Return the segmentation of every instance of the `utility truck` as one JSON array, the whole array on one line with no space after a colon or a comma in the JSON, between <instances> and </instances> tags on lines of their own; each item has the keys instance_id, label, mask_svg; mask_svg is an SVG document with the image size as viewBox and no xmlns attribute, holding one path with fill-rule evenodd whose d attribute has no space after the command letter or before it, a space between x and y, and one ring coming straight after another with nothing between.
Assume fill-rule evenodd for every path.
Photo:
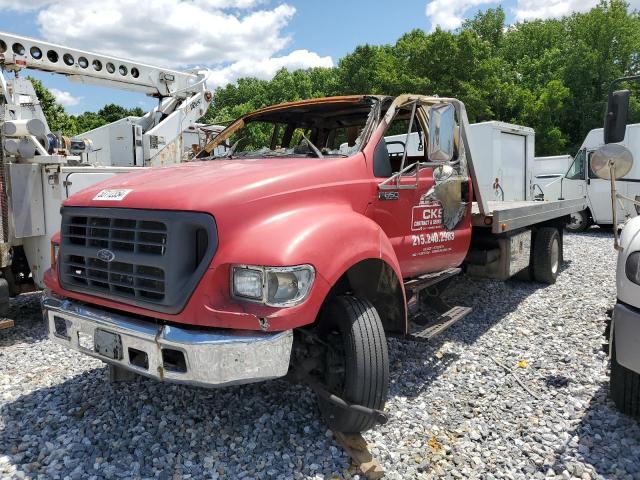
<instances>
[{"instance_id":1,"label":"utility truck","mask_svg":"<svg viewBox=\"0 0 640 480\"><path fill-rule=\"evenodd\" d=\"M363 95L311 99L263 108L235 120L198 154L200 161L117 176L64 200L60 235L53 237L54 265L45 275L44 318L52 341L108 362L112 380L125 379L134 373L160 380L215 387L284 377L307 384L318 394L321 413L331 429L359 433L387 420L384 409L390 379L386 337L390 334L417 341L427 341L471 312L468 307L447 305L441 293L461 273L505 280L517 274L542 283L554 283L561 267L563 227L572 213L585 209L584 199L551 202L486 200L478 184L474 145L469 143L465 104L455 99L408 94L395 97ZM413 132L423 140L423 149L409 155L407 146ZM217 155L215 150L226 142L231 148ZM404 139L387 138L404 132Z\"/></svg>"},{"instance_id":2,"label":"utility truck","mask_svg":"<svg viewBox=\"0 0 640 480\"><path fill-rule=\"evenodd\" d=\"M212 96L206 87L207 71L181 72L105 55L74 49L0 31L0 311L6 311L9 294L13 296L27 289L42 287L43 274L51 265L50 236L60 228L60 203L74 193L113 175L137 169L178 163L188 157L191 147L182 137L204 142L220 130L214 126L197 128L195 123L207 110ZM64 75L73 81L143 93L158 99L158 105L141 118L128 117L72 138L51 131L30 80L20 76L24 70L36 70Z\"/></svg>"}]
</instances>

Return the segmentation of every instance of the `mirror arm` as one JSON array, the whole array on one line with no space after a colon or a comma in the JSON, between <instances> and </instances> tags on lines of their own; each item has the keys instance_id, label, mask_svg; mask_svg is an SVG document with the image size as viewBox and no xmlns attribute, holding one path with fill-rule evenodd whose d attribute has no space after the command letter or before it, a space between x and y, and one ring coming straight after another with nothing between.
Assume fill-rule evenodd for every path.
<instances>
[{"instance_id":1,"label":"mirror arm","mask_svg":"<svg viewBox=\"0 0 640 480\"><path fill-rule=\"evenodd\" d=\"M615 180L615 163L611 161L609 163L610 173L611 191L612 213L612 217L614 240L614 249L621 252L624 249L619 245L619 240L617 224L617 202L616 202L618 194L617 195Z\"/></svg>"}]
</instances>

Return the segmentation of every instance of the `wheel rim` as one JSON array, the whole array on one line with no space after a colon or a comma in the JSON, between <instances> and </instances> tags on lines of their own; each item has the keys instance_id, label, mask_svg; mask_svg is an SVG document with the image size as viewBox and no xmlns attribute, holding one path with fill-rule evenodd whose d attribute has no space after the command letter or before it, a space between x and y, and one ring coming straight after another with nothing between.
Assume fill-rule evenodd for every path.
<instances>
[{"instance_id":1,"label":"wheel rim","mask_svg":"<svg viewBox=\"0 0 640 480\"><path fill-rule=\"evenodd\" d=\"M570 216L570 222L567 224L567 228L571 230L577 230L582 229L586 220L584 214L581 212L575 212L577 213L572 213Z\"/></svg>"},{"instance_id":2,"label":"wheel rim","mask_svg":"<svg viewBox=\"0 0 640 480\"><path fill-rule=\"evenodd\" d=\"M551 253L550 257L551 261L551 270L554 275L558 272L559 266L559 243L556 237L553 241L551 247Z\"/></svg>"}]
</instances>

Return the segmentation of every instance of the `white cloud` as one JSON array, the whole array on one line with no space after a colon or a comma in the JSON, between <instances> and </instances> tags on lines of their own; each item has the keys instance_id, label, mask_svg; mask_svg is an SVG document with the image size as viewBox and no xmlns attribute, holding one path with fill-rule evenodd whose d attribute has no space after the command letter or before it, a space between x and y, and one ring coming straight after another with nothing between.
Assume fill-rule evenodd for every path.
<instances>
[{"instance_id":1,"label":"white cloud","mask_svg":"<svg viewBox=\"0 0 640 480\"><path fill-rule=\"evenodd\" d=\"M63 91L55 88L49 88L50 92L54 95L57 101L64 106L74 106L79 104L82 98L83 97L74 97L71 93L67 91Z\"/></svg>"},{"instance_id":2,"label":"white cloud","mask_svg":"<svg viewBox=\"0 0 640 480\"><path fill-rule=\"evenodd\" d=\"M31 0L27 1L21 0L0 0L0 10L8 10L20 12L33 11L38 10L46 6L55 2L55 0Z\"/></svg>"},{"instance_id":3,"label":"white cloud","mask_svg":"<svg viewBox=\"0 0 640 480\"><path fill-rule=\"evenodd\" d=\"M49 41L85 50L94 51L167 67L180 68L195 66L204 66L212 69L211 86L219 86L248 75L268 79L280 68L294 69L320 66L329 67L333 65L332 59L307 50L285 51L291 40L285 30L297 10L286 3L268 7L267 0L36 0L29 5L37 11L37 23L42 37ZM0 0L0 7L17 10L24 4L15 0Z\"/></svg>"},{"instance_id":4,"label":"white cloud","mask_svg":"<svg viewBox=\"0 0 640 480\"><path fill-rule=\"evenodd\" d=\"M518 0L514 11L516 20L519 21L538 19L556 18L568 15L574 12L580 12L589 10L598 4L598 0Z\"/></svg>"},{"instance_id":5,"label":"white cloud","mask_svg":"<svg viewBox=\"0 0 640 480\"><path fill-rule=\"evenodd\" d=\"M495 0L430 0L426 6L426 14L430 21L433 30L438 26L445 30L452 30L461 26L467 12L474 7L487 4L500 3Z\"/></svg>"},{"instance_id":6,"label":"white cloud","mask_svg":"<svg viewBox=\"0 0 640 480\"><path fill-rule=\"evenodd\" d=\"M331 67L333 64L331 57L320 57L317 53L306 50L295 50L287 55L276 57L267 58L256 62L248 59L241 60L230 65L219 69L213 70L209 76L208 83L209 87L214 87L225 85L232 82L241 77L250 76L262 79L271 79L277 71L283 68L290 70L302 69L314 67Z\"/></svg>"},{"instance_id":7,"label":"white cloud","mask_svg":"<svg viewBox=\"0 0 640 480\"><path fill-rule=\"evenodd\" d=\"M587 11L596 6L600 0L518 0L516 5L513 10L517 21L537 19L557 18L577 12L582 12ZM629 10L640 9L640 0L626 0L630 5Z\"/></svg>"},{"instance_id":8,"label":"white cloud","mask_svg":"<svg viewBox=\"0 0 640 480\"><path fill-rule=\"evenodd\" d=\"M232 11L221 9L232 2L225 0L80 0L59 0L39 12L37 20L41 32L47 40L68 45L167 66L212 65L245 59L260 60L267 58L286 47L290 39L282 32L295 13L295 8L284 3L271 9ZM256 0L244 0L239 4L248 7L256 4Z\"/></svg>"}]
</instances>

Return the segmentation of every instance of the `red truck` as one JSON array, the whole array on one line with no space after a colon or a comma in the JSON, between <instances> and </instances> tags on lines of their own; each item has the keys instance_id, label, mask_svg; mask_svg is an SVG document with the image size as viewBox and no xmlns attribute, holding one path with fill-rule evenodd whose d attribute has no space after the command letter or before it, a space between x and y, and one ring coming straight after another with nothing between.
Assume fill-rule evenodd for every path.
<instances>
[{"instance_id":1,"label":"red truck","mask_svg":"<svg viewBox=\"0 0 640 480\"><path fill-rule=\"evenodd\" d=\"M387 420L384 410L389 380L387 334L426 341L470 312L468 308L447 306L440 296L460 272L504 280L516 274L549 284L556 280L562 259L562 229L571 214L584 208L584 201L538 202L487 202L476 185L465 107L459 100L418 95L386 96L361 95L305 100L269 107L245 115L225 128L191 163L119 176L72 196L63 204L61 231L52 241L54 263L44 278L48 289L43 299L44 318L51 340L108 362L113 379L126 378L132 372L161 380L213 387L286 377L309 384L318 394L320 411L329 427L346 432L364 431ZM418 135L418 150L408 153L408 137ZM386 140L401 133L406 134L406 141Z\"/></svg>"}]
</instances>

